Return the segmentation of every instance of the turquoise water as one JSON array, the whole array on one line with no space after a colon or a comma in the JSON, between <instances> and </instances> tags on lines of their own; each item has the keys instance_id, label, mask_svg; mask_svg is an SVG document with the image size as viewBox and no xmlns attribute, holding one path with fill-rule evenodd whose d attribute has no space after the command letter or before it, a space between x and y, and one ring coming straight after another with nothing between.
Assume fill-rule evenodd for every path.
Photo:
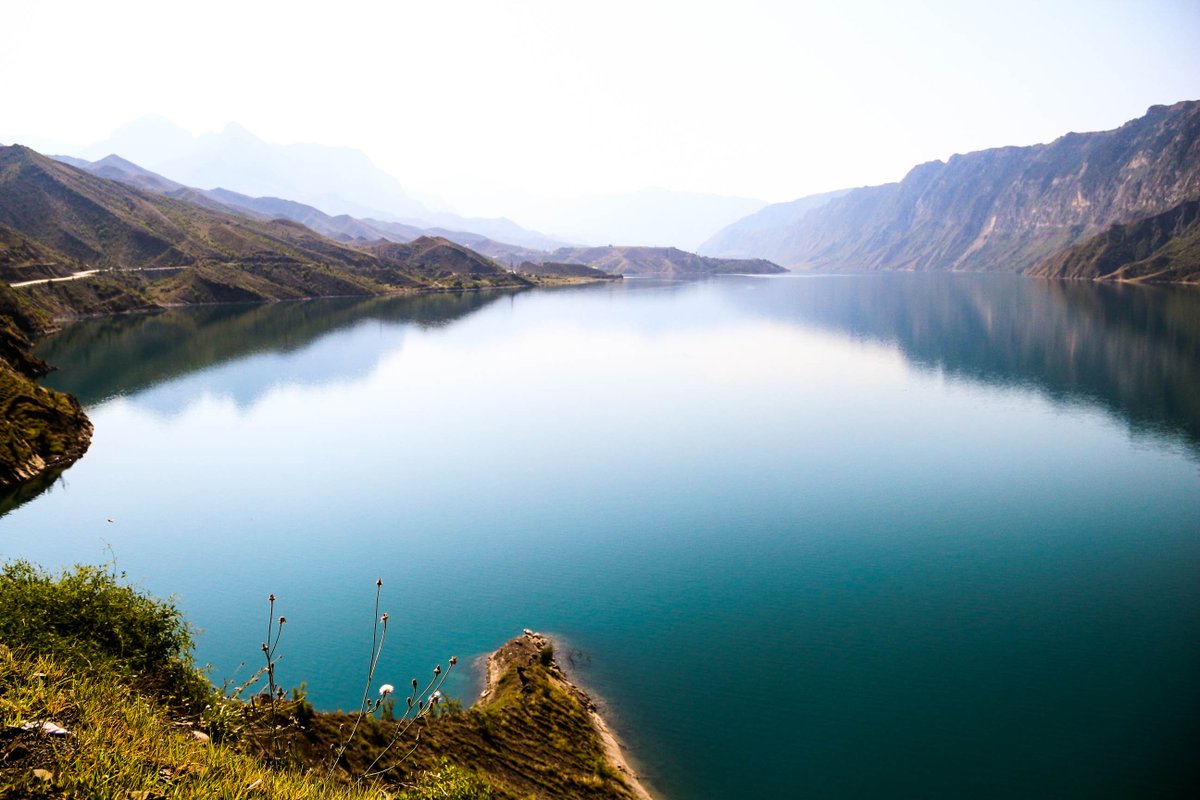
<instances>
[{"instance_id":1,"label":"turquoise water","mask_svg":"<svg viewBox=\"0 0 1200 800\"><path fill-rule=\"evenodd\" d=\"M110 558L148 591L174 595L201 633L198 652L218 683L256 669L270 592L288 619L279 678L286 685L304 681L318 707L356 707L369 647L376 577L392 620L380 680L401 685L457 654L466 666L527 626L561 636L583 681L597 691L653 788L669 798L949 796L994 797L1188 797L1200 777L1192 759L1200 742L1200 298L1194 291L1047 283L1000 276L731 277L693 284L642 282L559 291L219 307L81 323L42 343L40 354L61 368L50 383L79 394L97 427L91 452L44 494L0 519L0 554L55 566ZM463 669L451 690L470 701L477 677Z\"/></svg>"}]
</instances>

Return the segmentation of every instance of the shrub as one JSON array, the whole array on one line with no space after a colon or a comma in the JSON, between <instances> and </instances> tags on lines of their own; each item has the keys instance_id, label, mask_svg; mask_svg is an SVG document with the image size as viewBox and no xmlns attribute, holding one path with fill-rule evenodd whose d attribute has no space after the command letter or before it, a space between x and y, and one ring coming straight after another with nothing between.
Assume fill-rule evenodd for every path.
<instances>
[{"instance_id":1,"label":"shrub","mask_svg":"<svg viewBox=\"0 0 1200 800\"><path fill-rule=\"evenodd\" d=\"M55 576L28 562L15 560L0 567L0 640L15 651L48 656L80 670L113 669L132 678L136 687L188 706L200 702L211 692L211 684L193 667L191 631L180 611L168 602L140 594L131 587L120 583L124 576L114 573L110 566L78 565Z\"/></svg>"},{"instance_id":2,"label":"shrub","mask_svg":"<svg viewBox=\"0 0 1200 800\"><path fill-rule=\"evenodd\" d=\"M437 767L420 773L416 781L399 796L399 800L431 800L435 798L450 800L489 800L492 796L492 790L490 785L474 773L456 766L443 758Z\"/></svg>"}]
</instances>

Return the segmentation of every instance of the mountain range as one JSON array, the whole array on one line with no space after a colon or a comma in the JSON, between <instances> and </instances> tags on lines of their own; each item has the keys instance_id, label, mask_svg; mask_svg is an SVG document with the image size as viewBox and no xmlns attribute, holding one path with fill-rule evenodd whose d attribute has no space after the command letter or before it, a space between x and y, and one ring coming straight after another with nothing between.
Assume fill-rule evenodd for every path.
<instances>
[{"instance_id":1,"label":"mountain range","mask_svg":"<svg viewBox=\"0 0 1200 800\"><path fill-rule=\"evenodd\" d=\"M284 299L315 296L380 294L401 289L460 288L466 286L529 286L534 282L461 245L436 237L422 237L403 245L378 241L351 246L327 238L292 220L254 218L225 209L216 201L201 204L110 180L17 146L0 148L0 279L16 282L53 278L60 279L95 272L84 279L48 283L23 290L54 316L117 310L161 304ZM131 166L110 160L106 166L129 172ZM161 188L153 175L139 174Z\"/></svg>"},{"instance_id":2,"label":"mountain range","mask_svg":"<svg viewBox=\"0 0 1200 800\"><path fill-rule=\"evenodd\" d=\"M205 189L220 188L248 196L284 198L312 206L331 216L347 215L403 223L422 228L438 227L469 232L523 246L545 249L562 246L564 242L526 229L505 218L466 218L442 209L432 209L406 191L398 180L377 166L365 154L352 148L309 144L278 145L264 141L240 125L231 122L220 132L194 136L162 117L145 117L121 127L108 139L83 148L76 157L59 157L65 160L94 161L116 154L177 184Z\"/></svg>"},{"instance_id":3,"label":"mountain range","mask_svg":"<svg viewBox=\"0 0 1200 800\"><path fill-rule=\"evenodd\" d=\"M114 154L93 162L71 157L57 156L53 158L96 175L156 194L187 202L221 213L247 216L262 221L281 219L297 222L333 240L360 247L383 241L403 243L430 236L447 239L509 266L522 265L520 271L543 276L567 277L560 264L584 265L595 269L591 271L572 270L573 277L600 277L605 273L677 278L694 277L722 272L762 273L783 271L778 266L757 260L709 259L674 248L635 246L577 248L559 246L552 252L497 241L478 234L442 228L420 228L404 223L369 218L361 219L346 214L332 216L306 204L274 197L252 197L221 188L205 190L185 186L155 173ZM557 262L559 266L544 266L548 262Z\"/></svg>"},{"instance_id":4,"label":"mountain range","mask_svg":"<svg viewBox=\"0 0 1200 800\"><path fill-rule=\"evenodd\" d=\"M985 150L917 166L899 183L855 189L833 197L808 198L792 208L771 207L722 231L700 247L707 254L766 257L787 267L830 271L929 270L1029 272L1046 277L1117 278L1185 280L1190 273L1177 254L1168 266L1132 271L1106 267L1093 258L1090 268L1082 269L1080 260L1055 260L1055 256L1067 248L1106 233L1109 228L1172 212L1186 218L1180 206L1200 197L1200 101L1187 101L1168 106L1152 106L1145 115L1111 131L1068 134L1048 144ZM1142 228L1126 229L1125 237L1138 235Z\"/></svg>"},{"instance_id":5,"label":"mountain range","mask_svg":"<svg viewBox=\"0 0 1200 800\"><path fill-rule=\"evenodd\" d=\"M401 223L420 228L460 231L527 248L551 250L569 243L673 246L692 251L715 231L766 205L762 200L705 193L648 189L617 194L590 194L574 197L552 197L523 192L510 187L461 187L475 207L500 208L505 216L465 216L454 212L445 201L429 193L410 191L361 152L350 148L300 144L280 145L266 142L234 122L221 131L195 136L164 118L152 116L129 122L104 141L59 151L72 154L61 158L95 163L114 153L181 184L206 189L219 187L252 197L280 197L312 206L331 216L349 215L359 218ZM437 191L453 191L450 178Z\"/></svg>"}]
</instances>

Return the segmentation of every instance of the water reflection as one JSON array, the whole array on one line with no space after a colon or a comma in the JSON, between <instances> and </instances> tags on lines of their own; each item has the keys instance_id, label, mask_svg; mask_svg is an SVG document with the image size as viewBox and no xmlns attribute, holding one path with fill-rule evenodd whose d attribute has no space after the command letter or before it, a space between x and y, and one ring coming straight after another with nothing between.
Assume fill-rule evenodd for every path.
<instances>
[{"instance_id":1,"label":"water reflection","mask_svg":"<svg viewBox=\"0 0 1200 800\"><path fill-rule=\"evenodd\" d=\"M293 353L309 346L331 333L369 320L393 325L407 323L426 327L446 324L470 314L510 294L499 291L359 299L339 299L258 305L225 305L167 311L152 315L129 315L88 320L72 325L38 343L37 353L59 369L44 381L51 387L74 394L86 406L93 406L117 396L130 395L148 388L226 362L255 355ZM289 378L303 384L364 375L374 366L378 352L343 349L333 353L312 353L302 362L289 364L293 371ZM279 376L263 372L264 383L245 383L230 388L229 394L243 407L277 381Z\"/></svg>"},{"instance_id":2,"label":"water reflection","mask_svg":"<svg viewBox=\"0 0 1200 800\"><path fill-rule=\"evenodd\" d=\"M713 315L767 318L776 324L819 328L896 347L912 364L981 383L1030 387L1060 402L1095 404L1120 417L1135 431L1169 436L1200 452L1200 292L1186 288L1035 281L1012 276L905 274L844 277L725 278L705 284L638 282L570 290L568 294L593 296L598 304L620 294L621 298L602 312L643 330L706 331ZM167 415L178 414L200 391L229 398L243 410L281 384L315 385L367 376L383 355L402 343L406 326L430 327L450 324L502 300L512 301L512 293L491 292L209 307L82 321L39 343L38 354L59 368L45 383L76 395L85 405L94 407L115 397L136 395L139 406ZM642 314L635 297L654 304L698 293L707 293L713 303L672 303L673 314ZM45 479L3 499L0 514L29 500L54 481ZM329 335L377 322L380 342ZM212 368L236 360L240 369L215 372ZM757 355L752 347L742 358L725 362L745 364ZM579 313L569 302L564 313Z\"/></svg>"},{"instance_id":3,"label":"water reflection","mask_svg":"<svg viewBox=\"0 0 1200 800\"><path fill-rule=\"evenodd\" d=\"M1133 430L1180 438L1194 450L1200 450L1200 292L1190 288L1030 280L1008 276L904 274L854 277L758 279L730 295L751 312L820 326L857 337L897 344L909 360L919 366L986 383L1033 387L1057 401L1096 403L1124 420Z\"/></svg>"}]
</instances>

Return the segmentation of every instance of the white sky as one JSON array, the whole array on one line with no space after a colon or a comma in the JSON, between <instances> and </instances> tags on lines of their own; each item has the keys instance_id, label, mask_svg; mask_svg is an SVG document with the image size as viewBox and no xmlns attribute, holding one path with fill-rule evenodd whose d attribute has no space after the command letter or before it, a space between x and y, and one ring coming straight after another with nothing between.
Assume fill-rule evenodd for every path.
<instances>
[{"instance_id":1,"label":"white sky","mask_svg":"<svg viewBox=\"0 0 1200 800\"><path fill-rule=\"evenodd\" d=\"M254 0L53 1L6 3L0 52L0 142L47 140L82 145L104 140L120 125L148 114L161 114L197 134L237 121L267 141L348 145L362 150L412 189L443 194L461 207L495 189L555 195L620 192L654 187L783 200L830 189L898 180L915 163L992 146L1048 141L1065 132L1110 129L1158 104L1200 98L1200 3L1196 0L947 2L732 2L423 0L321 2Z\"/></svg>"}]
</instances>

